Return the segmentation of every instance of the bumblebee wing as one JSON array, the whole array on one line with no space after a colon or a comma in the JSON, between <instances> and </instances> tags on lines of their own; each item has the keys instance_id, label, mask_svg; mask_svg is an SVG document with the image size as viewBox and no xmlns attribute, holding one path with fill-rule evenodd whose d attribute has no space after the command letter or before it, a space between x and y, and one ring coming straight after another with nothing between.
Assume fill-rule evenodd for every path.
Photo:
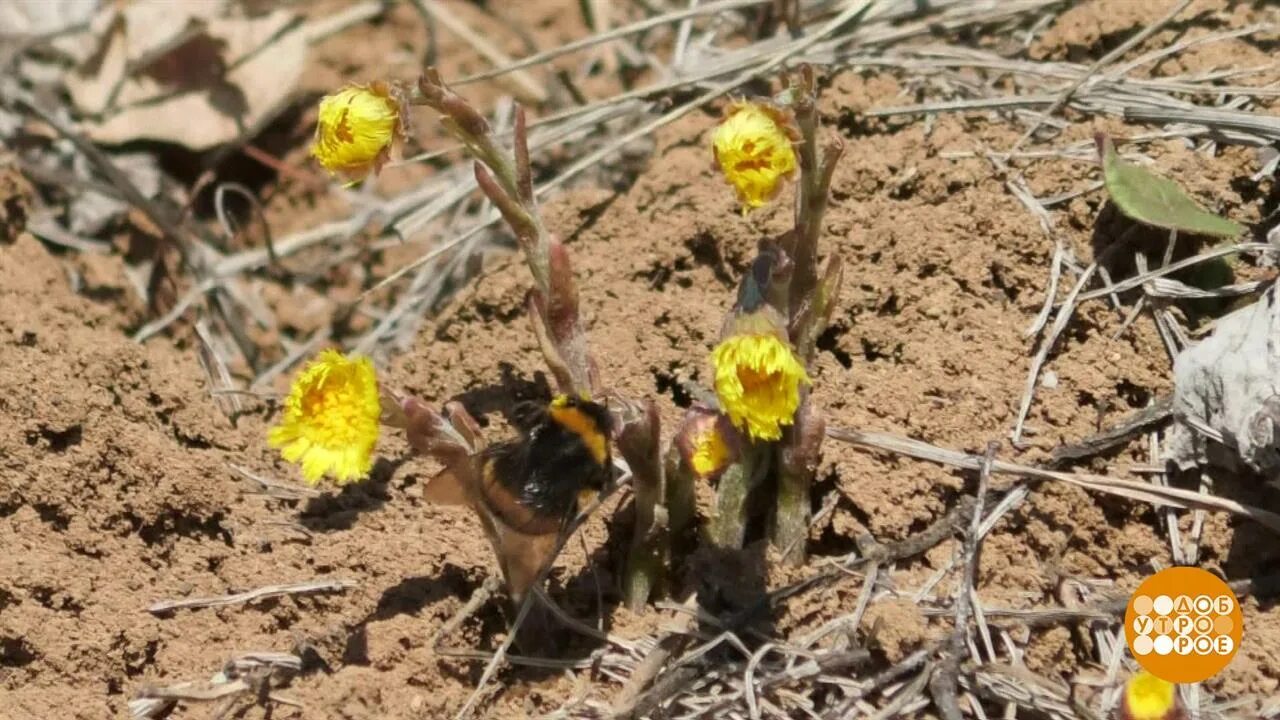
<instances>
[{"instance_id":1,"label":"bumblebee wing","mask_svg":"<svg viewBox=\"0 0 1280 720\"><path fill-rule=\"evenodd\" d=\"M514 404L508 414L509 422L523 435L528 435L532 430L545 422L547 417L546 404L529 401L522 401Z\"/></svg>"},{"instance_id":2,"label":"bumblebee wing","mask_svg":"<svg viewBox=\"0 0 1280 720\"><path fill-rule=\"evenodd\" d=\"M529 534L505 528L499 532L499 554L509 591L514 599L521 599L537 580L541 572L554 561L557 547L558 533L541 534Z\"/></svg>"},{"instance_id":3,"label":"bumblebee wing","mask_svg":"<svg viewBox=\"0 0 1280 720\"><path fill-rule=\"evenodd\" d=\"M470 498L468 476L469 469L462 467L447 467L438 473L429 481L424 489L424 499L428 502L441 505L455 505L470 504Z\"/></svg>"}]
</instances>

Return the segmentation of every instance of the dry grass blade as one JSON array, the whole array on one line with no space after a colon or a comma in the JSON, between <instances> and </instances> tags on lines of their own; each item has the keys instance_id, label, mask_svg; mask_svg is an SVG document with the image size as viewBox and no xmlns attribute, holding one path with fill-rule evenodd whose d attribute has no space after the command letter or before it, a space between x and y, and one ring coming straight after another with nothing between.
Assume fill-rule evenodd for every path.
<instances>
[{"instance_id":1,"label":"dry grass blade","mask_svg":"<svg viewBox=\"0 0 1280 720\"><path fill-rule=\"evenodd\" d=\"M244 699L254 699L301 707L301 703L271 691L273 679L287 679L297 674L302 668L302 658L289 653L263 651L243 653L226 662L221 671L207 681L185 681L166 686L146 685L140 687L128 704L131 716L136 720L165 717L169 715L178 701L215 702L212 718L222 717Z\"/></svg>"},{"instance_id":2,"label":"dry grass blade","mask_svg":"<svg viewBox=\"0 0 1280 720\"><path fill-rule=\"evenodd\" d=\"M740 86L777 68L789 59L803 52L836 31L864 16L873 4L872 0L860 0L853 3L838 15L812 34L800 40L789 43L767 60L735 76L729 80L717 83L710 89L693 100L615 139L593 152L581 158L564 170L540 190L549 190L562 184L586 169L596 165L629 143L646 136L702 106L719 98Z\"/></svg>"},{"instance_id":3,"label":"dry grass blade","mask_svg":"<svg viewBox=\"0 0 1280 720\"><path fill-rule=\"evenodd\" d=\"M1091 457L1123 445L1147 431L1167 421L1172 415L1173 404L1171 395L1163 395L1155 400L1149 407L1134 412L1112 427L1103 432L1084 439L1076 443L1062 445L1054 449L1051 455L1051 464L1058 465Z\"/></svg>"},{"instance_id":4,"label":"dry grass blade","mask_svg":"<svg viewBox=\"0 0 1280 720\"><path fill-rule=\"evenodd\" d=\"M969 618L971 611L978 617L980 626L985 627L977 600L974 586L978 553L982 538L983 511L995 454L999 443L989 443L981 464L972 518L962 546L962 553L964 560L961 577L954 601L955 609L955 619L950 644L929 680L929 689L935 706L945 720L962 720L963 716L958 703L958 677L961 658L964 653L969 629Z\"/></svg>"},{"instance_id":5,"label":"dry grass blade","mask_svg":"<svg viewBox=\"0 0 1280 720\"><path fill-rule=\"evenodd\" d=\"M1096 476L1052 471L1004 461L995 461L992 465L992 472L1017 475L1039 480L1050 480L1067 483L1085 489L1161 506L1229 512L1251 519L1276 533L1280 533L1280 514L1260 508L1217 496L1175 488L1154 486L1147 483ZM830 428L827 433L828 437L862 447L897 453L919 459L971 470L980 470L982 462L981 456L940 448L923 442L885 434L835 428Z\"/></svg>"},{"instance_id":6,"label":"dry grass blade","mask_svg":"<svg viewBox=\"0 0 1280 720\"><path fill-rule=\"evenodd\" d=\"M528 73L513 67L511 59L503 52L461 19L445 4L437 0L413 0L422 12L435 20L470 45L483 57L494 65L505 70L502 74L510 74L511 83L506 83L523 103L540 104L548 98L547 90Z\"/></svg>"},{"instance_id":7,"label":"dry grass blade","mask_svg":"<svg viewBox=\"0 0 1280 720\"><path fill-rule=\"evenodd\" d=\"M638 648L636 644L609 634L588 625L570 615L548 595L544 587L540 586L534 586L533 591L545 608L551 612L554 617L566 627L582 634L618 648L629 653L638 653Z\"/></svg>"},{"instance_id":8,"label":"dry grass blade","mask_svg":"<svg viewBox=\"0 0 1280 720\"><path fill-rule=\"evenodd\" d=\"M612 705L613 718L630 718L634 713L642 693L664 668L670 659L684 650L691 640L696 616L693 612L697 607L696 596L691 596L682 605L691 612L680 615L675 626L662 638L657 641L651 651L643 658L620 691L616 695Z\"/></svg>"},{"instance_id":9,"label":"dry grass blade","mask_svg":"<svg viewBox=\"0 0 1280 720\"><path fill-rule=\"evenodd\" d=\"M1020 441L1026 419L1029 413L1040 371L1061 334L1066 327L1074 313L1076 304L1083 290L1099 266L1094 262L1082 273L1072 288L1054 320L1047 336L1043 339L1029 368L1027 379L1012 435L1012 441L1016 446Z\"/></svg>"},{"instance_id":10,"label":"dry grass blade","mask_svg":"<svg viewBox=\"0 0 1280 720\"><path fill-rule=\"evenodd\" d=\"M496 223L500 217L495 211L486 219L454 238L434 248L415 260L393 272L362 293L359 300L364 300L404 277L413 271L437 259L456 248Z\"/></svg>"},{"instance_id":11,"label":"dry grass blade","mask_svg":"<svg viewBox=\"0 0 1280 720\"><path fill-rule=\"evenodd\" d=\"M1280 140L1280 119L1259 113L1201 108L1186 109L1174 108L1157 108L1136 106L1124 110L1124 119L1142 122L1171 123L1183 123L1202 126L1215 130L1238 131L1259 136L1272 142Z\"/></svg>"},{"instance_id":12,"label":"dry grass blade","mask_svg":"<svg viewBox=\"0 0 1280 720\"><path fill-rule=\"evenodd\" d=\"M854 707L864 698L897 681L902 677L914 671L926 662L941 645L941 641L932 641L925 647L915 651L894 665L864 680L861 687L847 697L831 712L826 714L824 718L842 718L849 717ZM916 680L923 678L927 679L927 674L921 673Z\"/></svg>"},{"instance_id":13,"label":"dry grass blade","mask_svg":"<svg viewBox=\"0 0 1280 720\"><path fill-rule=\"evenodd\" d=\"M1198 37L1184 39L1170 45L1152 51L1122 65L1108 70L1107 75L1111 77L1124 77L1137 68L1154 63L1164 58L1179 54L1193 47L1246 37L1267 31L1274 30L1274 25L1263 23L1248 26L1234 30L1210 34Z\"/></svg>"},{"instance_id":14,"label":"dry grass blade","mask_svg":"<svg viewBox=\"0 0 1280 720\"><path fill-rule=\"evenodd\" d=\"M1076 299L1081 302L1125 291L1139 287L1154 279L1219 258L1237 254L1265 252L1271 250L1271 245L1264 243L1242 243L1223 246L1177 262L1172 263L1118 282L1108 287L1081 293Z\"/></svg>"},{"instance_id":15,"label":"dry grass blade","mask_svg":"<svg viewBox=\"0 0 1280 720\"><path fill-rule=\"evenodd\" d=\"M135 342L141 343L161 332L185 314L196 301L201 299L205 294L214 290L222 283L217 277L210 277L203 280L191 288L165 313L159 317L145 324L134 333L133 338Z\"/></svg>"},{"instance_id":16,"label":"dry grass blade","mask_svg":"<svg viewBox=\"0 0 1280 720\"><path fill-rule=\"evenodd\" d=\"M1040 107L1053 104L1056 98L1051 95L1013 95L988 98L978 98L875 108L867 110L864 114L868 117L890 117L900 115L957 112L965 112L979 110L995 110Z\"/></svg>"},{"instance_id":17,"label":"dry grass blade","mask_svg":"<svg viewBox=\"0 0 1280 720\"><path fill-rule=\"evenodd\" d=\"M145 688L138 693L141 697L158 699L210 701L248 690L250 685L242 680L206 686L196 683L182 683L170 686Z\"/></svg>"},{"instance_id":18,"label":"dry grass blade","mask_svg":"<svg viewBox=\"0 0 1280 720\"><path fill-rule=\"evenodd\" d=\"M496 652L493 653L485 667L475 689L455 717L458 720L469 718L485 693L488 684L499 667L507 658L507 654L532 606L534 596L531 592L523 600L510 630ZM541 574L545 577L545 571Z\"/></svg>"},{"instance_id":19,"label":"dry grass blade","mask_svg":"<svg viewBox=\"0 0 1280 720\"><path fill-rule=\"evenodd\" d=\"M291 483L283 483L265 478L243 467L229 463L228 468L240 476L258 483L264 493L276 497L292 499L298 499L306 497L316 497L320 494L317 490Z\"/></svg>"},{"instance_id":20,"label":"dry grass blade","mask_svg":"<svg viewBox=\"0 0 1280 720\"><path fill-rule=\"evenodd\" d=\"M1080 87L1098 72L1159 31L1187 8L1194 0L1183 0L1155 22L1146 26L1096 61L1076 80L1064 90L1039 120L1015 143L1014 150L1018 149L1028 140L1045 124L1046 120L1060 110L1071 98Z\"/></svg>"},{"instance_id":21,"label":"dry grass blade","mask_svg":"<svg viewBox=\"0 0 1280 720\"><path fill-rule=\"evenodd\" d=\"M311 21L304 26L302 30L309 44L317 42L355 24L376 18L388 9L387 4L379 0L366 0L366 2L351 4L340 11Z\"/></svg>"},{"instance_id":22,"label":"dry grass blade","mask_svg":"<svg viewBox=\"0 0 1280 720\"><path fill-rule=\"evenodd\" d=\"M466 76L452 83L457 87L513 72L613 40L691 18L767 4L775 0L720 0L722 1L665 13L566 43L490 70Z\"/></svg>"},{"instance_id":23,"label":"dry grass blade","mask_svg":"<svg viewBox=\"0 0 1280 720\"><path fill-rule=\"evenodd\" d=\"M1069 688L1061 680L1054 680L1035 674L1025 667L990 663L976 669L971 680L965 679L966 684L971 685L970 690L979 696L1003 703L1011 703L1039 715L1060 720L1097 720L1088 716L1081 718L1079 705L1072 701Z\"/></svg>"},{"instance_id":24,"label":"dry grass blade","mask_svg":"<svg viewBox=\"0 0 1280 720\"><path fill-rule=\"evenodd\" d=\"M222 607L253 602L264 599L292 594L313 593L340 592L356 586L355 582L342 579L321 579L297 583L265 586L244 592L220 596L189 598L177 600L158 601L147 608L152 614L162 614L182 609L213 607Z\"/></svg>"},{"instance_id":25,"label":"dry grass blade","mask_svg":"<svg viewBox=\"0 0 1280 720\"><path fill-rule=\"evenodd\" d=\"M1047 324L1052 314L1066 253L1065 244L1059 239L1055 237L1055 250L1050 262L1050 274L1043 304L1036 318L1024 333L1023 336L1027 338L1033 337L1039 334Z\"/></svg>"},{"instance_id":26,"label":"dry grass blade","mask_svg":"<svg viewBox=\"0 0 1280 720\"><path fill-rule=\"evenodd\" d=\"M879 54L855 53L824 47L805 56L808 61L845 67L892 68L910 75L948 73L963 69L1011 77L1018 86L1018 92L984 97L965 97L923 102L915 105L879 108L868 111L871 116L957 112L1005 111L1016 117L1031 108L1055 104L1062 94L1044 93L1045 84L1060 81L1080 83L1067 100L1074 110L1087 116L1103 114L1135 121L1185 124L1165 136L1185 137L1205 134L1212 129L1225 140L1256 145L1270 144L1280 132L1280 123L1270 116L1238 109L1239 101L1276 96L1275 87L1224 86L1212 75L1179 80L1134 78L1115 73L1091 76L1089 68L1066 62L1037 62L1007 58L989 52L951 46L929 46L899 49ZM1192 105L1177 95L1213 98L1236 96L1225 108ZM1012 151L994 154L1003 157L1033 157L1037 154L1019 152L1016 145ZM986 95L995 84L968 88L964 93ZM1045 123L1046 114L1036 114L1037 121Z\"/></svg>"},{"instance_id":27,"label":"dry grass blade","mask_svg":"<svg viewBox=\"0 0 1280 720\"><path fill-rule=\"evenodd\" d=\"M869 720L886 720L901 715L910 704L920 699L934 670L933 666L930 664L912 680L897 692L890 701L869 716Z\"/></svg>"}]
</instances>

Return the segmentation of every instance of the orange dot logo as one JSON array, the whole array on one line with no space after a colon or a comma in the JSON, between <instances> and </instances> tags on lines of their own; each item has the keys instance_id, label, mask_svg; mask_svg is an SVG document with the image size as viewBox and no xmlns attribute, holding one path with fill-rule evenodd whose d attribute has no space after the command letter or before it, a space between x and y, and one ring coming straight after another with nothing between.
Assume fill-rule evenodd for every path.
<instances>
[{"instance_id":1,"label":"orange dot logo","mask_svg":"<svg viewBox=\"0 0 1280 720\"><path fill-rule=\"evenodd\" d=\"M1198 683L1215 675L1227 666L1239 648L1243 632L1243 618L1237 597L1226 583L1208 571L1193 567L1172 567L1159 572L1145 580L1130 597L1125 616L1126 637L1131 652L1139 664L1154 676L1172 683Z\"/></svg>"}]
</instances>

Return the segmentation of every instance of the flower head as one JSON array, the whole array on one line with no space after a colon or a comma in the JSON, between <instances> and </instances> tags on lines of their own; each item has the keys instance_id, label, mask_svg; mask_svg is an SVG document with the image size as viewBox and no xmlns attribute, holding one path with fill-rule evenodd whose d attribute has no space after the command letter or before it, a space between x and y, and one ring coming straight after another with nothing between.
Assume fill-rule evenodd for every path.
<instances>
[{"instance_id":1,"label":"flower head","mask_svg":"<svg viewBox=\"0 0 1280 720\"><path fill-rule=\"evenodd\" d=\"M1143 669L1131 677L1125 687L1122 716L1130 720L1171 720L1180 717L1176 688L1174 684L1157 677Z\"/></svg>"},{"instance_id":2,"label":"flower head","mask_svg":"<svg viewBox=\"0 0 1280 720\"><path fill-rule=\"evenodd\" d=\"M716 478L739 457L740 441L737 432L724 414L703 408L695 408L688 411L675 436L675 443L682 460L697 479Z\"/></svg>"},{"instance_id":3,"label":"flower head","mask_svg":"<svg viewBox=\"0 0 1280 720\"><path fill-rule=\"evenodd\" d=\"M404 119L401 114L402 101L397 92L386 83L376 82L368 86L350 85L331 95L324 96L319 105L319 116L311 153L330 174L341 174L354 183L363 179L371 172L377 172L389 158L393 143L404 136Z\"/></svg>"},{"instance_id":4,"label":"flower head","mask_svg":"<svg viewBox=\"0 0 1280 720\"><path fill-rule=\"evenodd\" d=\"M690 458L690 466L698 476L708 476L723 468L729 459L729 450L724 438L713 427L693 438L693 451Z\"/></svg>"},{"instance_id":5,"label":"flower head","mask_svg":"<svg viewBox=\"0 0 1280 720\"><path fill-rule=\"evenodd\" d=\"M728 115L717 128L713 137L713 148L716 165L736 191L744 213L764 205L775 196L783 180L794 174L797 166L796 156L792 143L794 130L782 111L772 106L758 103L738 103L731 108Z\"/></svg>"},{"instance_id":6,"label":"flower head","mask_svg":"<svg viewBox=\"0 0 1280 720\"><path fill-rule=\"evenodd\" d=\"M379 433L380 402L376 376L372 361L367 358L349 359L335 350L325 350L297 376L286 399L281 423L269 430L268 441L272 447L281 449L285 461L301 464L303 476L311 484L315 484L327 473L341 484L364 478L372 467L372 452Z\"/></svg>"},{"instance_id":7,"label":"flower head","mask_svg":"<svg viewBox=\"0 0 1280 720\"><path fill-rule=\"evenodd\" d=\"M776 440L781 438L781 427L792 424L795 412L800 403L799 386L810 382L805 370L787 343L775 335L767 333L742 333L729 336L714 349L711 358L715 373L715 390L722 407L734 425L756 440Z\"/></svg>"}]
</instances>

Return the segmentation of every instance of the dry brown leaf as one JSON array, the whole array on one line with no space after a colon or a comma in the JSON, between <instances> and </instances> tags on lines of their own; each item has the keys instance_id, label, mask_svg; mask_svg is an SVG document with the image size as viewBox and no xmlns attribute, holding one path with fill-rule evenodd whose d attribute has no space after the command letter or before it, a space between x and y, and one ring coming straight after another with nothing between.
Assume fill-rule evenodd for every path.
<instances>
[{"instance_id":1,"label":"dry brown leaf","mask_svg":"<svg viewBox=\"0 0 1280 720\"><path fill-rule=\"evenodd\" d=\"M301 76L308 44L294 14L282 9L259 18L211 18L206 11L174 13L171 3L145 3L137 13L132 5L102 28L100 19L94 23L105 35L101 48L82 71L66 81L74 102L82 112L102 118L85 124L84 132L99 143L115 144L136 140L175 142L200 152L234 139L285 101ZM160 21L155 14L157 5L168 8L171 17Z\"/></svg>"},{"instance_id":2,"label":"dry brown leaf","mask_svg":"<svg viewBox=\"0 0 1280 720\"><path fill-rule=\"evenodd\" d=\"M78 109L87 114L100 115L111 105L122 106L136 102L138 98L113 98L116 92L123 89L130 69L140 69L180 43L183 38L202 31L224 10L224 3L219 1L179 4L157 0L145 0L130 4L122 9L108 7L94 17L90 29L76 37L75 42L63 44L81 64L78 70L69 76L66 83L70 94ZM152 87L149 94L156 94Z\"/></svg>"},{"instance_id":3,"label":"dry brown leaf","mask_svg":"<svg viewBox=\"0 0 1280 720\"><path fill-rule=\"evenodd\" d=\"M41 36L54 34L88 21L97 9L97 0L8 0L0 4L0 36L6 37L21 36Z\"/></svg>"}]
</instances>

